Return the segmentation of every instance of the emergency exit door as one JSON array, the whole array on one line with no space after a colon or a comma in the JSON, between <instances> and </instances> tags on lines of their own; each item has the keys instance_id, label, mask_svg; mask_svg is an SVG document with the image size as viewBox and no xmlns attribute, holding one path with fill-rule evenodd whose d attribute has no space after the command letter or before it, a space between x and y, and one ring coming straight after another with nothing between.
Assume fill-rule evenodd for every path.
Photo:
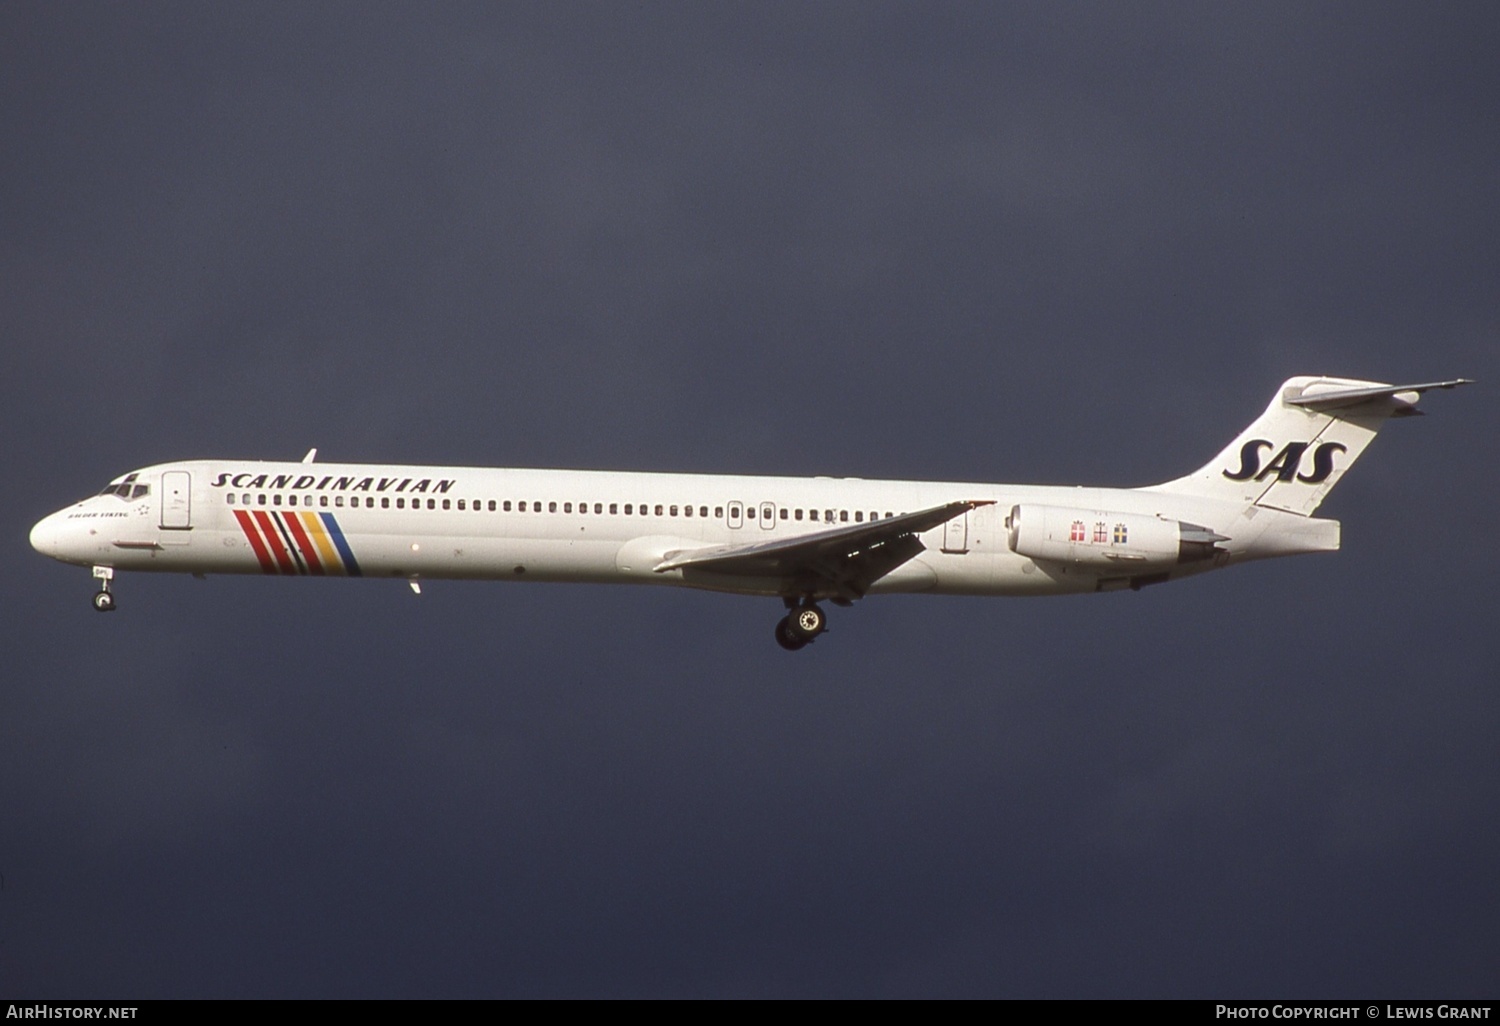
<instances>
[{"instance_id":1,"label":"emergency exit door","mask_svg":"<svg viewBox=\"0 0 1500 1026\"><path fill-rule=\"evenodd\" d=\"M950 554L963 554L969 551L968 523L969 511L965 512L947 521L944 526L944 537L941 551Z\"/></svg>"}]
</instances>

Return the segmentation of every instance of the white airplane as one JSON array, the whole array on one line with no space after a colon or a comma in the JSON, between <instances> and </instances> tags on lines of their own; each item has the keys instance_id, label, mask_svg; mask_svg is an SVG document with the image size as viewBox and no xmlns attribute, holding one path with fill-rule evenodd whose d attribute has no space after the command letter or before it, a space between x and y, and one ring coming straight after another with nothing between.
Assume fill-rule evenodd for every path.
<instances>
[{"instance_id":1,"label":"white airplane","mask_svg":"<svg viewBox=\"0 0 1500 1026\"><path fill-rule=\"evenodd\" d=\"M419 592L423 578L662 584L781 598L788 612L775 626L775 639L788 650L802 649L828 626L821 600L845 607L865 595L887 593L1038 595L1136 589L1248 560L1339 549L1340 523L1311 515L1388 418L1415 414L1420 393L1469 383L1467 379L1398 386L1350 379L1302 376L1284 382L1263 414L1210 462L1189 475L1155 486L1130 489L869 480L315 463L316 449L298 463L203 460L149 466L117 478L99 494L46 517L30 533L33 548L60 561L91 567L100 587L92 602L99 612L116 608L111 582L119 570L399 578Z\"/></svg>"}]
</instances>

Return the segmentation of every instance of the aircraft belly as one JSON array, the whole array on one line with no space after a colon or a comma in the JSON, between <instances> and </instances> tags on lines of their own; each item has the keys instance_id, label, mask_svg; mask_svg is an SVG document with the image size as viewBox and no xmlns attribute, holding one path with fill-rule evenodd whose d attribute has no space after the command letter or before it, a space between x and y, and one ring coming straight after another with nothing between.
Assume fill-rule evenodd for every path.
<instances>
[{"instance_id":1,"label":"aircraft belly","mask_svg":"<svg viewBox=\"0 0 1500 1026\"><path fill-rule=\"evenodd\" d=\"M937 579L930 591L941 594L993 594L995 589L994 558L989 552L974 547L961 554L951 554L930 549L919 558L929 566Z\"/></svg>"},{"instance_id":2,"label":"aircraft belly","mask_svg":"<svg viewBox=\"0 0 1500 1026\"><path fill-rule=\"evenodd\" d=\"M98 562L132 571L188 571L211 574L264 574L279 575L606 582L621 580L614 561L620 542L606 539L568 540L408 534L397 535L347 532L336 543L326 534L318 538L306 526L300 535L276 533L194 529L191 545L170 548L127 548L101 552Z\"/></svg>"},{"instance_id":3,"label":"aircraft belly","mask_svg":"<svg viewBox=\"0 0 1500 1026\"><path fill-rule=\"evenodd\" d=\"M1098 580L1093 574L1080 572L1060 564L1037 561L1006 552L993 555L988 586L979 591L962 592L966 594L981 594L1019 597L1093 592Z\"/></svg>"},{"instance_id":4,"label":"aircraft belly","mask_svg":"<svg viewBox=\"0 0 1500 1026\"><path fill-rule=\"evenodd\" d=\"M462 536L416 538L412 537L353 536L349 542L359 555L363 576L586 582L605 582L619 579L614 564L619 542L605 539L556 540L552 539Z\"/></svg>"}]
</instances>

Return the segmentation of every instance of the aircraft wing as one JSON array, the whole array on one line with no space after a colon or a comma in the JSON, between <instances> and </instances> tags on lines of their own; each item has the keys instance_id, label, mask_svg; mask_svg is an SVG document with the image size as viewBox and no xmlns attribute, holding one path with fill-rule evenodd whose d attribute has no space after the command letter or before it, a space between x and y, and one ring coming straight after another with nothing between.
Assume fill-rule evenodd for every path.
<instances>
[{"instance_id":1,"label":"aircraft wing","mask_svg":"<svg viewBox=\"0 0 1500 1026\"><path fill-rule=\"evenodd\" d=\"M677 569L692 570L743 577L767 577L785 580L792 592L850 600L861 597L871 584L927 548L916 536L980 506L993 504L992 500L965 500L889 518L772 541L669 552L653 569L659 573Z\"/></svg>"}]
</instances>

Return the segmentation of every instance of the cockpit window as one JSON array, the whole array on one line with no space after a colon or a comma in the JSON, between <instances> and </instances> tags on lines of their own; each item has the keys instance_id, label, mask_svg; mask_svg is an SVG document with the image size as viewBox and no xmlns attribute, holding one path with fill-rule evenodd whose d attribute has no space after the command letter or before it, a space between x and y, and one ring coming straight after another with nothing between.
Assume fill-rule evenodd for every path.
<instances>
[{"instance_id":1,"label":"cockpit window","mask_svg":"<svg viewBox=\"0 0 1500 1026\"><path fill-rule=\"evenodd\" d=\"M112 483L103 490L99 495L115 495L125 500L133 500L149 494L149 485L137 482L138 474L134 473L125 476L121 481Z\"/></svg>"}]
</instances>

